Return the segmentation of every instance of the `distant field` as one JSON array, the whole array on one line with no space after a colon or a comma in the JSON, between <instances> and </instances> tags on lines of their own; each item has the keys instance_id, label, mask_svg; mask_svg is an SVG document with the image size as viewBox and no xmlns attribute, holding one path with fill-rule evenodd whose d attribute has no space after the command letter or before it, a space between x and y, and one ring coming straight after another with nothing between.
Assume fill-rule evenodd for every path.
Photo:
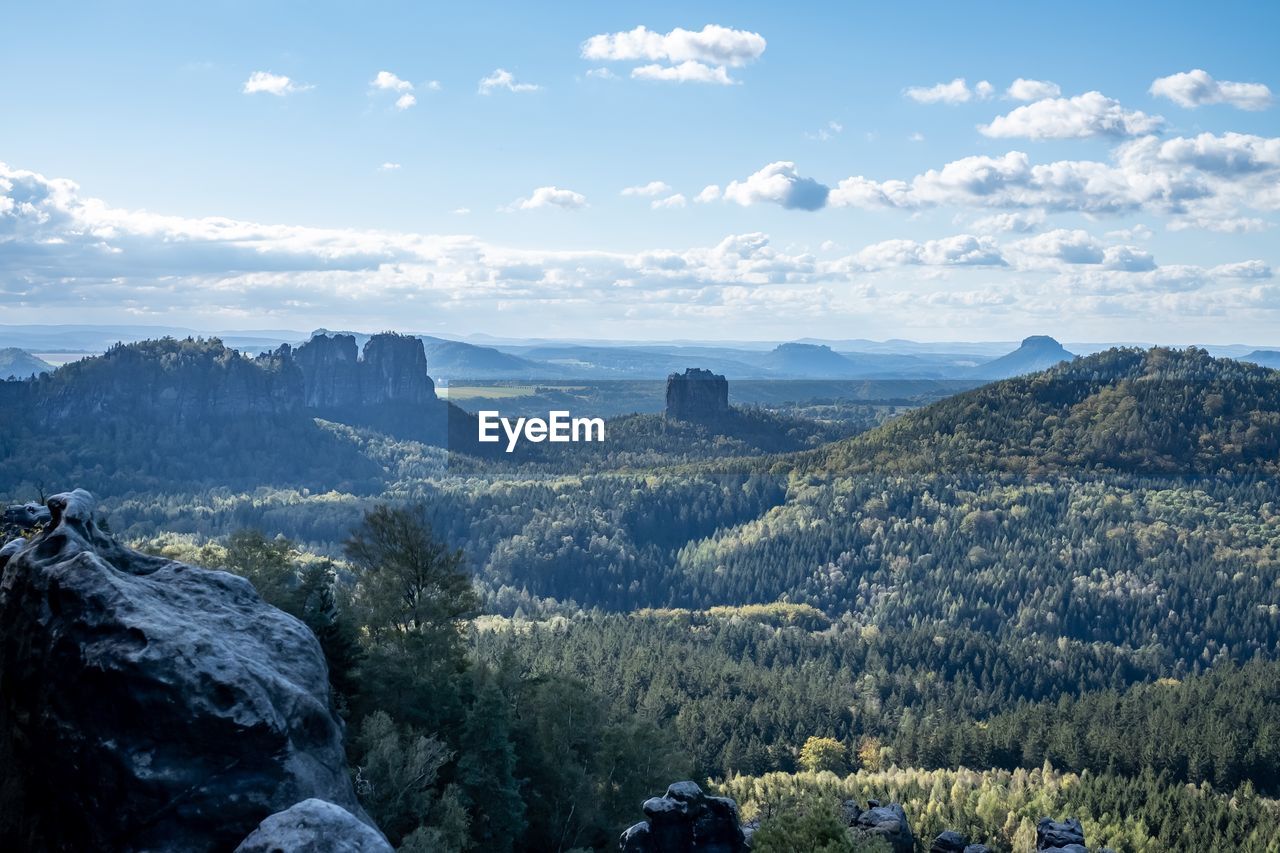
<instances>
[{"instance_id":1,"label":"distant field","mask_svg":"<svg viewBox=\"0 0 1280 853\"><path fill-rule=\"evenodd\" d=\"M532 385L503 385L481 386L465 386L451 385L447 387L437 389L438 395L443 398L455 401L467 399L482 398L492 399L501 398L512 398L532 396L537 393L537 387Z\"/></svg>"}]
</instances>

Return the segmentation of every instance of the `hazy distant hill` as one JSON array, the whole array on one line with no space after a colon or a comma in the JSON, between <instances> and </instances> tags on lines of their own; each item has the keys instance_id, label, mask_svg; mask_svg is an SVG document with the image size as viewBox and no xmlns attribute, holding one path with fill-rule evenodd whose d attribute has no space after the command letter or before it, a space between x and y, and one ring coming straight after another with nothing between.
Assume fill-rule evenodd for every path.
<instances>
[{"instance_id":1,"label":"hazy distant hill","mask_svg":"<svg viewBox=\"0 0 1280 853\"><path fill-rule=\"evenodd\" d=\"M1270 350L1255 350L1244 356L1240 357L1240 360L1256 364L1275 369L1280 369L1280 351Z\"/></svg>"},{"instance_id":2,"label":"hazy distant hill","mask_svg":"<svg viewBox=\"0 0 1280 853\"><path fill-rule=\"evenodd\" d=\"M1074 354L1068 351L1056 340L1048 336L1038 335L1025 338L1017 350L964 372L965 376L988 379L1004 379L1036 372L1050 368L1064 361L1070 361L1075 358Z\"/></svg>"},{"instance_id":3,"label":"hazy distant hill","mask_svg":"<svg viewBox=\"0 0 1280 853\"><path fill-rule=\"evenodd\" d=\"M22 379L54 370L54 366L31 354L22 349L14 348L0 349L0 381L11 377Z\"/></svg>"},{"instance_id":4,"label":"hazy distant hill","mask_svg":"<svg viewBox=\"0 0 1280 853\"><path fill-rule=\"evenodd\" d=\"M562 377L565 371L555 365L524 358L490 347L426 336L419 336L423 342L431 375L436 379L550 379Z\"/></svg>"},{"instance_id":5,"label":"hazy distant hill","mask_svg":"<svg viewBox=\"0 0 1280 853\"><path fill-rule=\"evenodd\" d=\"M853 361L837 353L827 346L801 343L786 343L778 346L764 360L765 365L775 373L786 376L825 378L847 378L855 375L859 372L858 367Z\"/></svg>"}]
</instances>

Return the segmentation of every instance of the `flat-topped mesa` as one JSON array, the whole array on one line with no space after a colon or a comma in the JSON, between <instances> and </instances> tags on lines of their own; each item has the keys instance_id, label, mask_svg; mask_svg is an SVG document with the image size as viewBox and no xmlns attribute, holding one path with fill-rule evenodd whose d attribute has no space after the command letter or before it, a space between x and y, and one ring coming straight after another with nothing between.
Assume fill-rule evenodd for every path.
<instances>
[{"instance_id":1,"label":"flat-topped mesa","mask_svg":"<svg viewBox=\"0 0 1280 853\"><path fill-rule=\"evenodd\" d=\"M726 377L701 368L688 368L683 374L673 373L667 378L665 417L683 420L698 421L715 420L729 414L728 383Z\"/></svg>"},{"instance_id":2,"label":"flat-topped mesa","mask_svg":"<svg viewBox=\"0 0 1280 853\"><path fill-rule=\"evenodd\" d=\"M388 403L418 405L436 401L435 387L427 371L427 361L422 341L416 337L391 333L373 335L364 346L362 359L354 335L318 334L292 351L293 360L302 371L305 407L317 409L343 409Z\"/></svg>"}]
</instances>

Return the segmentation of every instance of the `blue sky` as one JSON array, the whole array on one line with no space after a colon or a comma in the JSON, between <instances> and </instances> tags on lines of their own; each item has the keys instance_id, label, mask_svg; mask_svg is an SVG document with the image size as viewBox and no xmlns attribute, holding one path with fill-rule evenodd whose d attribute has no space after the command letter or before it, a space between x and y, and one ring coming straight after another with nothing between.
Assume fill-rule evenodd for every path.
<instances>
[{"instance_id":1,"label":"blue sky","mask_svg":"<svg viewBox=\"0 0 1280 853\"><path fill-rule=\"evenodd\" d=\"M1280 290L1273 277L1280 187L1278 4L1110 4L1050 8L1023 4L448 4L10 4L6 70L0 78L0 298L5 322L157 322L212 328L392 327L417 331L638 338L1010 338L1041 331L1072 339L1275 343Z\"/></svg>"}]
</instances>

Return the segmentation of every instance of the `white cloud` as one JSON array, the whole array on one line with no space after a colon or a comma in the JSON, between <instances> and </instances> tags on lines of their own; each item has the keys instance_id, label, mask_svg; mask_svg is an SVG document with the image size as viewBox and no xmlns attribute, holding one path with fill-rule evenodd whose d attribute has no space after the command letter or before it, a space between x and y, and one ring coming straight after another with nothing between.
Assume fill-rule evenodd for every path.
<instances>
[{"instance_id":1,"label":"white cloud","mask_svg":"<svg viewBox=\"0 0 1280 853\"><path fill-rule=\"evenodd\" d=\"M1155 132L1163 126L1164 120L1158 116L1150 116L1140 111L1125 110L1118 102L1095 91L1070 98L1049 98L1016 108L1006 115L997 117L988 125L980 126L979 130L986 136L998 138L1021 137L1035 140L1081 138L1098 136L1129 137Z\"/></svg>"},{"instance_id":2,"label":"white cloud","mask_svg":"<svg viewBox=\"0 0 1280 853\"><path fill-rule=\"evenodd\" d=\"M1273 94L1266 84L1225 81L1218 81L1201 68L1179 73L1157 79L1151 84L1150 93L1173 101L1183 107L1192 108L1213 104L1228 104L1241 109L1254 111L1266 109L1273 104Z\"/></svg>"},{"instance_id":3,"label":"white cloud","mask_svg":"<svg viewBox=\"0 0 1280 853\"><path fill-rule=\"evenodd\" d=\"M549 207L558 207L568 210L576 210L586 206L586 200L585 196L574 191L553 186L546 186L535 189L529 197L518 199L505 209L510 210L528 210Z\"/></svg>"},{"instance_id":4,"label":"white cloud","mask_svg":"<svg viewBox=\"0 0 1280 853\"><path fill-rule=\"evenodd\" d=\"M963 158L905 180L876 181L859 175L841 181L830 193L828 204L873 209L889 207L911 210L942 206L1114 214L1140 210L1170 216L1187 224L1241 218L1240 210L1280 211L1280 138L1228 133L1221 136L1207 133L1194 137L1160 138L1148 135L1122 144L1113 151L1113 161L1066 160L1037 164L1024 152L1012 151L1000 156L977 155Z\"/></svg>"},{"instance_id":5,"label":"white cloud","mask_svg":"<svg viewBox=\"0 0 1280 853\"><path fill-rule=\"evenodd\" d=\"M1050 81L1046 81L1022 78L1018 78L1006 89L1006 97L1020 101L1035 101L1059 97L1061 90L1057 84Z\"/></svg>"},{"instance_id":6,"label":"white cloud","mask_svg":"<svg viewBox=\"0 0 1280 853\"><path fill-rule=\"evenodd\" d=\"M627 187L621 191L621 195L626 196L644 196L651 197L666 194L671 191L671 187L663 181L655 180L646 184Z\"/></svg>"},{"instance_id":7,"label":"white cloud","mask_svg":"<svg viewBox=\"0 0 1280 853\"><path fill-rule=\"evenodd\" d=\"M412 107L417 103L416 97L412 94L406 93L397 98L395 105L396 109L403 111Z\"/></svg>"},{"instance_id":8,"label":"white cloud","mask_svg":"<svg viewBox=\"0 0 1280 853\"><path fill-rule=\"evenodd\" d=\"M452 212L456 215L464 216L468 215L472 212L470 208L464 207L457 208Z\"/></svg>"},{"instance_id":9,"label":"white cloud","mask_svg":"<svg viewBox=\"0 0 1280 853\"><path fill-rule=\"evenodd\" d=\"M1006 262L999 248L991 238L965 234L941 239L921 242L905 239L886 240L866 247L855 256L857 262L867 269L876 269L894 266L913 265L944 266L1005 266Z\"/></svg>"},{"instance_id":10,"label":"white cloud","mask_svg":"<svg viewBox=\"0 0 1280 853\"><path fill-rule=\"evenodd\" d=\"M499 90L504 90L516 93L526 93L540 90L540 85L518 82L512 73L502 68L498 68L480 81L478 90L480 94L488 95Z\"/></svg>"},{"instance_id":11,"label":"white cloud","mask_svg":"<svg viewBox=\"0 0 1280 853\"><path fill-rule=\"evenodd\" d=\"M1027 211L1027 212L995 214L977 219L973 222L971 227L976 231L986 234L1005 233L1029 233L1038 230L1043 224L1046 218L1043 211Z\"/></svg>"},{"instance_id":12,"label":"white cloud","mask_svg":"<svg viewBox=\"0 0 1280 853\"><path fill-rule=\"evenodd\" d=\"M1011 248L1016 252L1039 260L1059 262L1070 265L1098 265L1104 269L1125 272L1147 272L1157 268L1154 259L1150 253L1138 247L1129 245L1106 245L1084 230L1057 229L1014 243Z\"/></svg>"},{"instance_id":13,"label":"white cloud","mask_svg":"<svg viewBox=\"0 0 1280 853\"><path fill-rule=\"evenodd\" d=\"M1246 261L1219 265L1209 270L1210 274L1218 277L1225 278L1259 280L1273 278L1273 273L1271 267L1263 261L1254 259Z\"/></svg>"},{"instance_id":14,"label":"white cloud","mask_svg":"<svg viewBox=\"0 0 1280 853\"><path fill-rule=\"evenodd\" d=\"M909 142L920 143L925 141L925 137L922 133L918 132L914 132L907 137Z\"/></svg>"},{"instance_id":15,"label":"white cloud","mask_svg":"<svg viewBox=\"0 0 1280 853\"><path fill-rule=\"evenodd\" d=\"M667 66L656 64L643 65L632 69L631 77L635 79L651 80L683 83L687 82L708 83L723 85L732 85L735 81L729 76L725 66L711 66L692 60L688 60L677 65Z\"/></svg>"},{"instance_id":16,"label":"white cloud","mask_svg":"<svg viewBox=\"0 0 1280 853\"><path fill-rule=\"evenodd\" d=\"M254 71L244 83L242 90L243 94L254 94L263 93L281 97L315 88L310 85L300 84L292 80L287 76L261 71Z\"/></svg>"},{"instance_id":17,"label":"white cloud","mask_svg":"<svg viewBox=\"0 0 1280 853\"><path fill-rule=\"evenodd\" d=\"M766 49L766 39L757 33L710 24L699 31L676 28L664 34L639 26L629 31L595 35L586 40L581 47L581 58L594 61L646 62L632 69L631 77L635 79L727 85L735 82L729 75L728 68L743 66L758 59Z\"/></svg>"},{"instance_id":18,"label":"white cloud","mask_svg":"<svg viewBox=\"0 0 1280 853\"><path fill-rule=\"evenodd\" d=\"M584 59L600 61L633 61L646 60L678 63L690 60L705 63L738 67L758 59L766 49L766 40L757 33L707 24L700 32L676 28L665 34L659 33L640 25L631 31L597 35L586 40L581 47L581 54Z\"/></svg>"},{"instance_id":19,"label":"white cloud","mask_svg":"<svg viewBox=\"0 0 1280 853\"><path fill-rule=\"evenodd\" d=\"M617 79L617 75L607 67L598 67L590 69L586 72L586 77L608 80Z\"/></svg>"},{"instance_id":20,"label":"white cloud","mask_svg":"<svg viewBox=\"0 0 1280 853\"><path fill-rule=\"evenodd\" d=\"M707 203L719 200L722 196L721 188L717 185L712 184L704 187L694 199L694 203Z\"/></svg>"},{"instance_id":21,"label":"white cloud","mask_svg":"<svg viewBox=\"0 0 1280 853\"><path fill-rule=\"evenodd\" d=\"M964 78L957 77L948 83L939 83L931 87L909 87L904 92L905 96L920 103L929 104L937 103L956 104L966 103L976 98L984 100L990 97L994 87L986 81L981 81L971 90Z\"/></svg>"},{"instance_id":22,"label":"white cloud","mask_svg":"<svg viewBox=\"0 0 1280 853\"><path fill-rule=\"evenodd\" d=\"M441 83L437 80L429 80L422 84L422 87L430 91L441 91L443 87Z\"/></svg>"},{"instance_id":23,"label":"white cloud","mask_svg":"<svg viewBox=\"0 0 1280 853\"><path fill-rule=\"evenodd\" d=\"M684 194L676 193L664 198L656 199L651 202L651 208L656 209L662 209L681 208L685 207L687 201Z\"/></svg>"},{"instance_id":24,"label":"white cloud","mask_svg":"<svg viewBox=\"0 0 1280 853\"><path fill-rule=\"evenodd\" d=\"M828 187L812 179L799 176L793 162L781 161L769 164L744 180L731 182L724 190L723 197L740 205L747 206L757 202L769 202L778 204L787 209L818 210L825 206L830 191Z\"/></svg>"},{"instance_id":25,"label":"white cloud","mask_svg":"<svg viewBox=\"0 0 1280 853\"><path fill-rule=\"evenodd\" d=\"M815 133L806 132L804 135L808 139L816 141L828 141L843 132L844 128L841 123L834 121L829 121Z\"/></svg>"},{"instance_id":26,"label":"white cloud","mask_svg":"<svg viewBox=\"0 0 1280 853\"><path fill-rule=\"evenodd\" d=\"M379 167L379 171L393 171L401 169L401 164L399 163L387 161L382 163Z\"/></svg>"},{"instance_id":27,"label":"white cloud","mask_svg":"<svg viewBox=\"0 0 1280 853\"><path fill-rule=\"evenodd\" d=\"M988 330L1005 315L1093 321L1109 317L1159 330L1212 312L1238 328L1269 329L1280 316L1280 289L1270 284L1272 266L1264 260L1158 266L1145 251L1065 230L1028 247L967 233L931 240L887 240L840 257L774 247L765 233L733 234L712 245L625 252L509 248L462 236L264 224L218 217L190 218L123 209L81 194L76 184L0 165L0 303L9 322L72 322L89 311L118 323L141 317L188 325L194 320L323 325L340 320L363 327L413 326L428 319L467 328L515 332L534 322L549 333L568 334L590 321L612 333L696 331L712 322L757 323L753 330L833 328L867 315L904 329L923 321L945 329ZM543 187L545 205L566 191ZM602 316L602 303L617 309Z\"/></svg>"},{"instance_id":28,"label":"white cloud","mask_svg":"<svg viewBox=\"0 0 1280 853\"><path fill-rule=\"evenodd\" d=\"M383 70L378 72L371 84L374 88L396 92L403 92L412 91L414 87L410 82L402 79L393 73L388 71Z\"/></svg>"}]
</instances>

